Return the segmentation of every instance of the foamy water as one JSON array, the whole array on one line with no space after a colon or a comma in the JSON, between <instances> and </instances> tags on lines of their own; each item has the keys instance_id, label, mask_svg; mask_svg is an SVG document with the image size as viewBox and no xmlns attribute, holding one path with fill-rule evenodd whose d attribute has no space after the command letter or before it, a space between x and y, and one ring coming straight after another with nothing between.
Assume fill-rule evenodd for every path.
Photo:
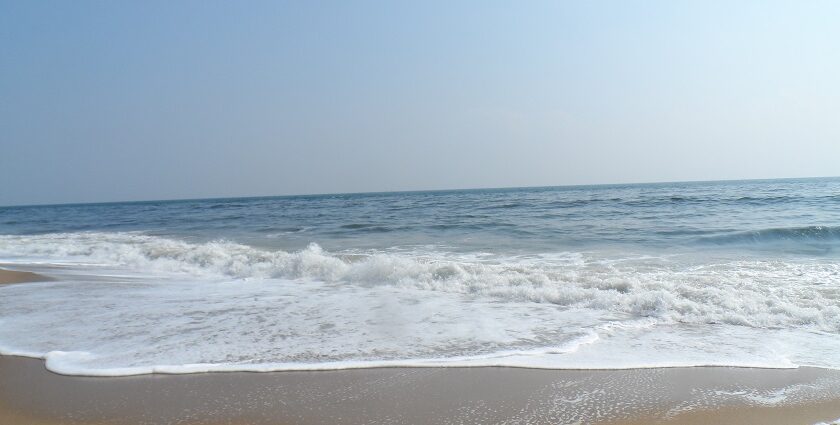
<instances>
[{"instance_id":1,"label":"foamy water","mask_svg":"<svg viewBox=\"0 0 840 425\"><path fill-rule=\"evenodd\" d=\"M0 353L46 358L49 369L64 374L123 375L163 372L307 370L389 366L473 366L498 365L542 368L620 368L716 365L785 368L803 365L840 369L840 263L834 249L840 246L838 180L605 187L521 190L196 201L0 209L0 262L33 267L57 277L58 281L0 287Z\"/></svg>"}]
</instances>

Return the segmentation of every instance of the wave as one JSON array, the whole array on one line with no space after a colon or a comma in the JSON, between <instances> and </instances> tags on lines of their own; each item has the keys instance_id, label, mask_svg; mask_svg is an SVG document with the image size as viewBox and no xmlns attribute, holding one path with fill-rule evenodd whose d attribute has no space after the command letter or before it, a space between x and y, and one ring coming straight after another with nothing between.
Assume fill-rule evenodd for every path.
<instances>
[{"instance_id":1,"label":"wave","mask_svg":"<svg viewBox=\"0 0 840 425\"><path fill-rule=\"evenodd\" d=\"M840 227L828 226L807 226L803 227L775 228L737 232L721 235L705 237L700 240L703 242L717 244L759 244L808 242L835 242L840 241Z\"/></svg>"},{"instance_id":2,"label":"wave","mask_svg":"<svg viewBox=\"0 0 840 425\"><path fill-rule=\"evenodd\" d=\"M378 286L450 293L471 297L482 297L508 303L527 302L598 311L638 318L654 318L669 323L727 324L761 328L785 328L807 326L830 332L840 331L840 278L840 263L825 261L802 261L798 262L733 260L717 264L699 264L693 261L679 262L673 258L637 257L614 258L596 254L568 252L519 257L482 256L447 252L392 252L382 251L329 253L315 243L297 252L269 251L229 241L197 243L135 233L107 233L101 232L17 236L11 235L0 236L0 257L7 261L33 262L48 261L106 265L137 271L145 274L168 273L214 279L286 279L368 287ZM805 232L833 235L839 229L809 228ZM781 234L799 234L797 230L784 230Z\"/></svg>"},{"instance_id":3,"label":"wave","mask_svg":"<svg viewBox=\"0 0 840 425\"><path fill-rule=\"evenodd\" d=\"M116 375L226 371L316 370L392 366L501 366L586 369L690 366L795 367L799 365L840 368L837 336L840 331L840 264L828 260L766 261L729 260L716 262L694 257L567 252L521 255L445 252L433 249L328 252L314 243L298 251L270 251L230 241L194 242L137 233L98 232L0 236L0 262L72 264L65 277L51 282L0 287L0 353L44 358L51 371L67 374Z\"/></svg>"}]
</instances>

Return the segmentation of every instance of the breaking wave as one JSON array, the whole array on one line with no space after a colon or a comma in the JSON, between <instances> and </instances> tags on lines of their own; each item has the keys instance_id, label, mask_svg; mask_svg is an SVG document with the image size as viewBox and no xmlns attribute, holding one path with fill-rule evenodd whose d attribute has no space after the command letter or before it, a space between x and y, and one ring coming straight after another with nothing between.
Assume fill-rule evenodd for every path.
<instances>
[{"instance_id":1,"label":"breaking wave","mask_svg":"<svg viewBox=\"0 0 840 425\"><path fill-rule=\"evenodd\" d=\"M484 297L503 302L547 303L565 308L577 308L641 318L654 318L670 323L723 324L762 328L785 328L805 326L828 332L840 332L840 263L825 261L804 261L730 260L719 263L697 263L674 257L608 257L591 253L565 253L507 257L472 255L432 251L418 252L327 252L314 243L297 252L268 251L229 241L197 243L134 233L63 233L31 236L0 236L0 258L16 261L57 261L118 267L148 273L166 273L215 279L285 279L367 287L382 286ZM839 230L832 228L807 228L774 232L783 235L827 235Z\"/></svg>"}]
</instances>

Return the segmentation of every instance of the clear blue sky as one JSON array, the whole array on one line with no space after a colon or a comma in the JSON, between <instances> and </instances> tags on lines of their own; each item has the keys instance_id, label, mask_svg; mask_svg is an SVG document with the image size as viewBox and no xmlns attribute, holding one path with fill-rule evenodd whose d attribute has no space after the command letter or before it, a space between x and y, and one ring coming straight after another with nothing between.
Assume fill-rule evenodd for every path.
<instances>
[{"instance_id":1,"label":"clear blue sky","mask_svg":"<svg viewBox=\"0 0 840 425\"><path fill-rule=\"evenodd\" d=\"M21 1L0 3L0 205L198 197L656 181L840 175L840 1L765 1L397 2Z\"/></svg>"}]
</instances>

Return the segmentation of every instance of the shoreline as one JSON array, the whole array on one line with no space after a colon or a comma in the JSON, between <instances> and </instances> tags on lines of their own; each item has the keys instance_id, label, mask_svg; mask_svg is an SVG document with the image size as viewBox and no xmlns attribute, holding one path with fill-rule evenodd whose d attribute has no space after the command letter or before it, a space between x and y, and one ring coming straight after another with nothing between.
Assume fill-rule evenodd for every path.
<instances>
[{"instance_id":1,"label":"shoreline","mask_svg":"<svg viewBox=\"0 0 840 425\"><path fill-rule=\"evenodd\" d=\"M339 423L354 424L399 423L418 424L481 423L548 424L577 423L619 425L735 423L740 424L784 425L832 423L840 418L840 370L805 367L789 369L708 366L629 369L551 369L493 366L463 367L409 367L399 366L330 370L258 372L227 371L180 374L161 373L106 377L63 375L49 371L43 359L0 354L0 423L43 425L158 424L216 424L251 425ZM55 279L36 273L0 268L0 284L21 284Z\"/></svg>"},{"instance_id":2,"label":"shoreline","mask_svg":"<svg viewBox=\"0 0 840 425\"><path fill-rule=\"evenodd\" d=\"M465 368L385 368L321 371L195 373L179 375L156 374L122 377L91 377L58 375L47 370L42 359L0 355L0 422L45 425L70 424L86 425L111 424L295 424L328 423L364 424L375 423L514 423L533 424L584 423L617 425L730 423L786 425L828 423L840 417L840 371L814 368L766 369L711 367L611 370L560 370L495 367Z\"/></svg>"},{"instance_id":3,"label":"shoreline","mask_svg":"<svg viewBox=\"0 0 840 425\"><path fill-rule=\"evenodd\" d=\"M0 268L0 285L24 283L47 281L54 280L49 277L36 273L25 271L12 270L5 268Z\"/></svg>"}]
</instances>

